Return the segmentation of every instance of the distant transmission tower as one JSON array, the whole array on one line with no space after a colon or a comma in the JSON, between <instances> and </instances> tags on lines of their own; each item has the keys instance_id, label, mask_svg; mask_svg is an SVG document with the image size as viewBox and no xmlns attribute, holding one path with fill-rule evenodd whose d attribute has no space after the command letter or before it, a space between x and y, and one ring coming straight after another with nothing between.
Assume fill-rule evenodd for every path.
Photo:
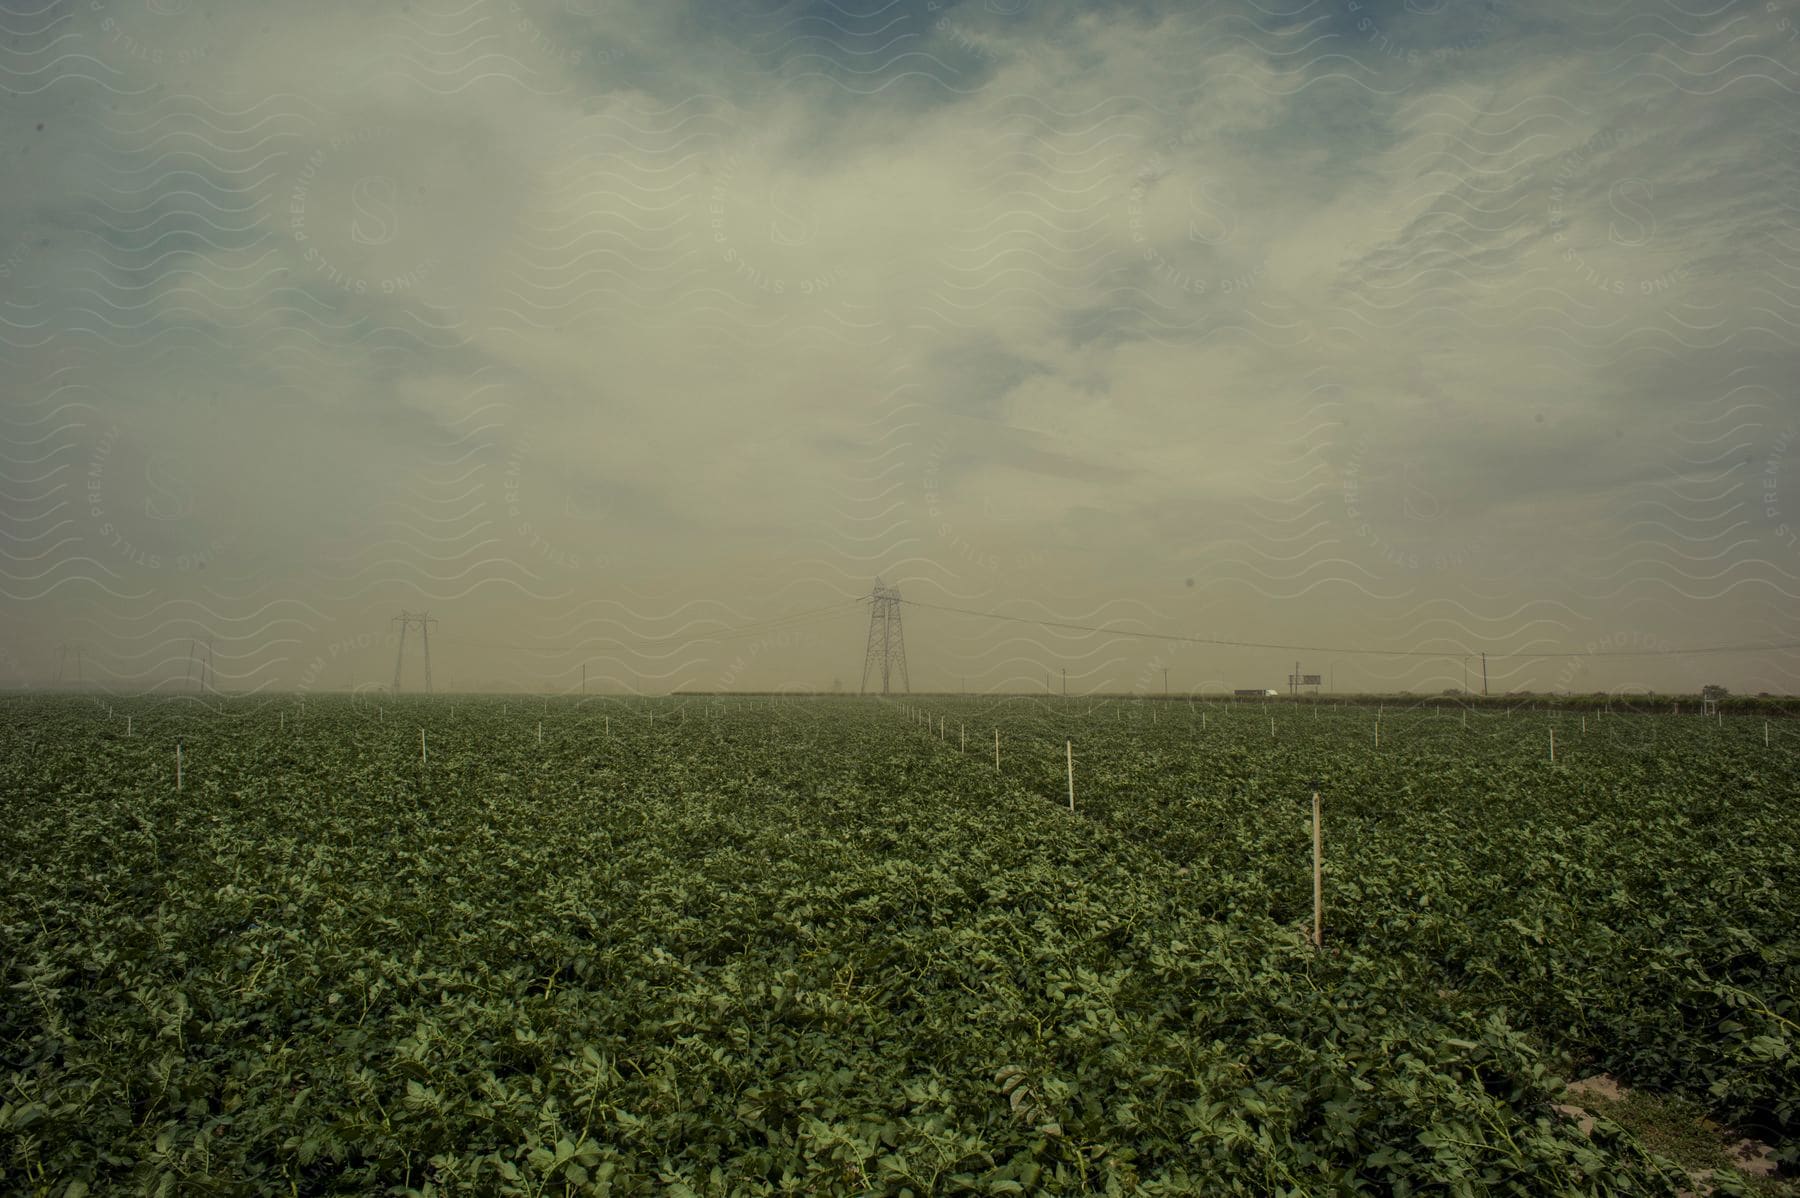
<instances>
[{"instance_id":1,"label":"distant transmission tower","mask_svg":"<svg viewBox=\"0 0 1800 1198\"><path fill-rule=\"evenodd\" d=\"M429 628L438 621L424 612L414 613L404 611L392 621L400 623L400 635L393 680L392 693L400 693L406 634L409 627L417 625L421 633L424 667L424 691L428 694L432 692L431 662L429 644Z\"/></svg>"},{"instance_id":2,"label":"distant transmission tower","mask_svg":"<svg viewBox=\"0 0 1800 1198\"><path fill-rule=\"evenodd\" d=\"M885 587L877 576L870 596L871 618L860 694L868 694L871 670L879 668L880 692L884 695L891 693L891 685L896 677L903 692L910 693L901 619L901 596L897 589Z\"/></svg>"},{"instance_id":3,"label":"distant transmission tower","mask_svg":"<svg viewBox=\"0 0 1800 1198\"><path fill-rule=\"evenodd\" d=\"M213 640L209 637L207 649L203 659L199 656L196 639L190 638L190 653L188 661L187 680L190 684L196 682L196 671L198 671L198 689L210 694L215 690L213 671Z\"/></svg>"},{"instance_id":4,"label":"distant transmission tower","mask_svg":"<svg viewBox=\"0 0 1800 1198\"><path fill-rule=\"evenodd\" d=\"M82 659L84 651L84 646L78 645L71 646L65 643L59 645L59 657L56 681L56 685L61 686L64 681L64 671L67 662L72 653L74 659L75 671L74 684L79 687L82 683Z\"/></svg>"}]
</instances>

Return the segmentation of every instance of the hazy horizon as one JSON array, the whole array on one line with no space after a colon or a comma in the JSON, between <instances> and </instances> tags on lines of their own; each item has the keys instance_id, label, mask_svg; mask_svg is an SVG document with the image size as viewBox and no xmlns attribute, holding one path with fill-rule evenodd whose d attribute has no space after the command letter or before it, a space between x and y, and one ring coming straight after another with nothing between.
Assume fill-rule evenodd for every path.
<instances>
[{"instance_id":1,"label":"hazy horizon","mask_svg":"<svg viewBox=\"0 0 1800 1198\"><path fill-rule=\"evenodd\" d=\"M1340 692L1479 690L1484 651L1490 691L1800 691L1800 0L1736 0L1716 6L1318 0L1283 7L1023 0L800 0L744 6L601 0L419 0L406 6L200 7L187 0L1 0L0 340L8 366L0 420L0 686L183 692L206 660L221 691L311 692L393 681L400 612L428 612L434 688L589 694L860 689L875 578L899 590L913 690L1034 693L1148 693L1278 689L1296 665ZM1315 652L1132 639L1120 631L1320 648ZM408 635L402 689L423 685L416 627Z\"/></svg>"}]
</instances>

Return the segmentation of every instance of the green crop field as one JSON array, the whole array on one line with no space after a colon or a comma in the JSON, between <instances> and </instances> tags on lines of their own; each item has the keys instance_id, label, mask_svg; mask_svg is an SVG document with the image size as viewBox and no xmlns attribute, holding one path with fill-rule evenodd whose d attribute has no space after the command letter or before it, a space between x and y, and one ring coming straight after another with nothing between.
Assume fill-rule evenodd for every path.
<instances>
[{"instance_id":1,"label":"green crop field","mask_svg":"<svg viewBox=\"0 0 1800 1198\"><path fill-rule=\"evenodd\" d=\"M1673 1195L1697 1183L1620 1123L1571 1118L1562 1082L1601 1071L1647 1093L1679 1097L1795 1164L1800 1100L1800 727L1780 718L1205 704L1182 701L740 699L96 699L0 700L0 995L0 1193L30 1195L968 1193ZM1324 947L1313 946L1313 790L1322 807Z\"/></svg>"}]
</instances>

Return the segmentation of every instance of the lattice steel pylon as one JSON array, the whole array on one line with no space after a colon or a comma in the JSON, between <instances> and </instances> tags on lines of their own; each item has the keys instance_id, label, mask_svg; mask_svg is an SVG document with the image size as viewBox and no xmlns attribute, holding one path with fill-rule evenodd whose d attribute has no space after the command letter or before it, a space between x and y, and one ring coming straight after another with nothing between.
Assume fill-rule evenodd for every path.
<instances>
[{"instance_id":1,"label":"lattice steel pylon","mask_svg":"<svg viewBox=\"0 0 1800 1198\"><path fill-rule=\"evenodd\" d=\"M71 646L65 643L59 645L59 658L55 685L60 687L64 681L64 668L70 655L73 654L75 663L75 675L74 684L78 686L82 685L82 659L85 647L80 645Z\"/></svg>"},{"instance_id":2,"label":"lattice steel pylon","mask_svg":"<svg viewBox=\"0 0 1800 1198\"><path fill-rule=\"evenodd\" d=\"M207 693L213 693L215 689L213 670L213 642L209 636L207 651L203 660L198 653L196 638L191 638L186 680L190 683L196 682L196 669L198 669L198 689Z\"/></svg>"},{"instance_id":3,"label":"lattice steel pylon","mask_svg":"<svg viewBox=\"0 0 1800 1198\"><path fill-rule=\"evenodd\" d=\"M424 691L428 694L432 692L431 663L429 645L429 627L437 622L426 613L411 613L404 610L391 621L400 623L400 635L393 681L392 693L396 694L400 692L406 633L409 627L417 625L421 632L424 666Z\"/></svg>"},{"instance_id":4,"label":"lattice steel pylon","mask_svg":"<svg viewBox=\"0 0 1800 1198\"><path fill-rule=\"evenodd\" d=\"M896 677L903 693L910 693L901 618L901 597L898 589L886 587L877 576L870 597L871 615L860 694L868 694L871 671L878 668L881 686L880 693L887 696Z\"/></svg>"}]
</instances>

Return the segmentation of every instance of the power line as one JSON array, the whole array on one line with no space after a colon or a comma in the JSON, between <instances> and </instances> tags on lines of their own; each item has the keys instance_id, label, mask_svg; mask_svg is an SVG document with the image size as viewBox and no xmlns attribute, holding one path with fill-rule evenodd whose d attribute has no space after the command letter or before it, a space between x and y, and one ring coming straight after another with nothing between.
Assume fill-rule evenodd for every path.
<instances>
[{"instance_id":1,"label":"power line","mask_svg":"<svg viewBox=\"0 0 1800 1198\"><path fill-rule=\"evenodd\" d=\"M1110 628L987 612L903 599L907 605L1001 621L1135 638L1239 648L1249 648L1354 655L1442 658L1462 656L1462 650L1448 649L1440 651L1371 649L1256 642ZM1769 652L1800 649L1800 641L1774 644L1714 646L1690 649L1651 649L1584 652L1528 653L1494 652L1492 656L1519 659L1549 659L1683 655L1748 652Z\"/></svg>"},{"instance_id":2,"label":"power line","mask_svg":"<svg viewBox=\"0 0 1800 1198\"><path fill-rule=\"evenodd\" d=\"M638 637L634 643L673 643L678 646L761 635L802 626L815 616L839 612L867 601L865 595L821 607L676 640L673 635ZM627 642L611 638L583 643L562 645L546 644L531 645L515 643L440 637L440 643L468 646L551 653L587 651L602 647L626 647Z\"/></svg>"}]
</instances>

